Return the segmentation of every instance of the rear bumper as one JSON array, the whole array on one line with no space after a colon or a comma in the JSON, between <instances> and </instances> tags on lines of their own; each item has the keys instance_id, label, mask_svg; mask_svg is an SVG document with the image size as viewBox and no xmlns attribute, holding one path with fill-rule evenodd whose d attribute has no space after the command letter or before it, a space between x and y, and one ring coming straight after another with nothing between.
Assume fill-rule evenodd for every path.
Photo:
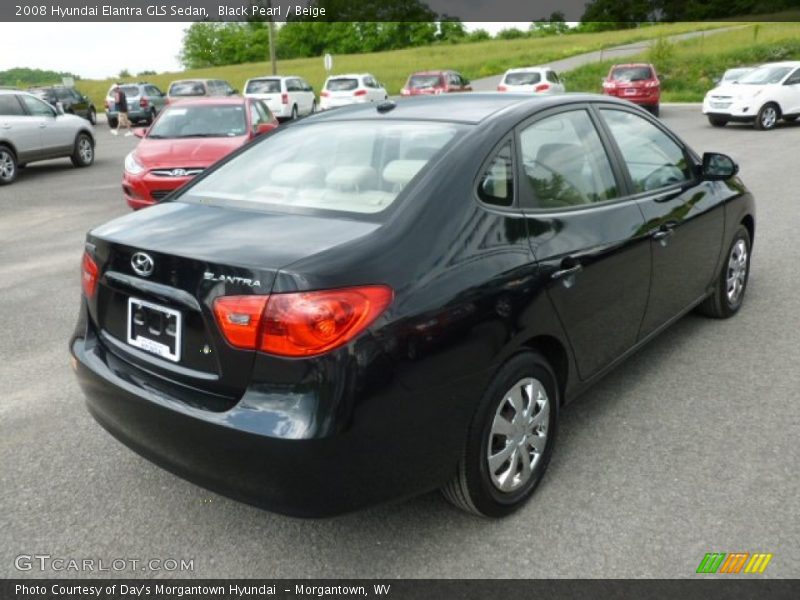
<instances>
[{"instance_id":1,"label":"rear bumper","mask_svg":"<svg viewBox=\"0 0 800 600\"><path fill-rule=\"evenodd\" d=\"M263 404L251 388L231 410L216 412L195 408L139 382L147 377L109 352L95 336L74 337L70 347L77 378L85 394L88 411L112 435L149 460L190 481L233 498L280 513L303 517L331 516L381 502L411 496L440 487L455 471L474 404L464 398L477 399L483 375L421 395L411 395L400 384L392 384L358 399L348 411L335 410L337 425L324 431L319 422L329 407L320 406L326 399L324 393L309 396L307 402L300 402L291 393L276 399L274 394L262 394Z\"/></svg>"},{"instance_id":2,"label":"rear bumper","mask_svg":"<svg viewBox=\"0 0 800 600\"><path fill-rule=\"evenodd\" d=\"M653 91L643 91L635 95L626 95L623 93L618 93L605 90L604 94L634 103L641 106L658 106L660 103L660 91L657 90Z\"/></svg>"},{"instance_id":3,"label":"rear bumper","mask_svg":"<svg viewBox=\"0 0 800 600\"><path fill-rule=\"evenodd\" d=\"M141 109L133 110L129 109L128 114L129 120L133 122L143 120L149 119L150 115L150 108L146 109ZM106 111L107 118L116 119L118 118L118 111L113 110Z\"/></svg>"}]
</instances>

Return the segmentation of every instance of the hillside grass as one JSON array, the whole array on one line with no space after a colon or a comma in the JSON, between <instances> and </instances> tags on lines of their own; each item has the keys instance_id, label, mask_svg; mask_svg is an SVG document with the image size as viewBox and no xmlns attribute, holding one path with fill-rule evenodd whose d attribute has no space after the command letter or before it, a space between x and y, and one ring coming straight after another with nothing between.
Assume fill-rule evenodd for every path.
<instances>
[{"instance_id":1,"label":"hillside grass","mask_svg":"<svg viewBox=\"0 0 800 600\"><path fill-rule=\"evenodd\" d=\"M706 38L699 37L674 43L661 43L637 56L625 58L619 61L605 60L578 68L565 74L569 91L602 92L601 82L615 62L652 62L662 77L662 102L701 102L707 91L714 87L715 81L729 68L783 60L800 60L800 23L779 22L750 24L739 30L715 34Z\"/></svg>"},{"instance_id":2,"label":"hillside grass","mask_svg":"<svg viewBox=\"0 0 800 600\"><path fill-rule=\"evenodd\" d=\"M490 40L486 42L454 44L443 43L429 46L377 53L338 55L334 57L334 73L370 72L384 83L390 95L397 94L411 72L429 69L456 69L470 79L500 74L509 68L544 63L604 48L688 32L732 26L729 22L661 24L626 30L511 40ZM242 90L246 79L271 73L270 64L262 62L158 74L153 76L124 78L120 81L133 82L144 79L157 85L165 91L172 80L187 78L217 78L226 80L235 88ZM327 77L321 57L277 61L279 74L303 76L318 92ZM89 96L101 112L106 92L116 79L94 80L87 79L76 82L78 89Z\"/></svg>"}]
</instances>

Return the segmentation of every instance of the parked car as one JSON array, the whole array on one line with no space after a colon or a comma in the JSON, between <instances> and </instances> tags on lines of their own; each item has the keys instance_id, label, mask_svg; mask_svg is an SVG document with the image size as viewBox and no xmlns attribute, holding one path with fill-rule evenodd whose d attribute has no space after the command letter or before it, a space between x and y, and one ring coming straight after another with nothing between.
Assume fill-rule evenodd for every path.
<instances>
[{"instance_id":1,"label":"parked car","mask_svg":"<svg viewBox=\"0 0 800 600\"><path fill-rule=\"evenodd\" d=\"M736 68L727 69L719 79L715 80L715 84L719 85L727 83L735 83L745 75L753 70L756 67L738 67Z\"/></svg>"},{"instance_id":2,"label":"parked car","mask_svg":"<svg viewBox=\"0 0 800 600\"><path fill-rule=\"evenodd\" d=\"M73 87L61 86L45 86L43 87L32 87L27 90L43 100L54 106L60 103L63 109L64 113L77 115L89 121L92 125L96 124L96 108L89 98L81 93Z\"/></svg>"},{"instance_id":3,"label":"parked car","mask_svg":"<svg viewBox=\"0 0 800 600\"><path fill-rule=\"evenodd\" d=\"M127 204L135 210L154 204L213 164L258 135L271 131L279 124L267 107L260 100L237 98L208 98L188 100L166 107L149 129L135 129L133 133L142 138L137 147L125 158L122 187Z\"/></svg>"},{"instance_id":4,"label":"parked car","mask_svg":"<svg viewBox=\"0 0 800 600\"><path fill-rule=\"evenodd\" d=\"M17 178L19 170L31 162L64 157L69 157L75 167L88 167L94 162L95 139L92 125L84 119L72 114L64 114L62 109L45 102L35 95L26 92L10 90L0 90L0 185L10 184Z\"/></svg>"},{"instance_id":5,"label":"parked car","mask_svg":"<svg viewBox=\"0 0 800 600\"><path fill-rule=\"evenodd\" d=\"M208 96L232 96L238 93L227 81L215 79L187 79L174 81L170 84L167 95L167 104L178 100Z\"/></svg>"},{"instance_id":6,"label":"parked car","mask_svg":"<svg viewBox=\"0 0 800 600\"><path fill-rule=\"evenodd\" d=\"M427 71L414 73L410 75L405 85L401 90L401 96L432 95L447 93L464 92L472 90L470 82L459 73L455 71Z\"/></svg>"},{"instance_id":7,"label":"parked car","mask_svg":"<svg viewBox=\"0 0 800 600\"><path fill-rule=\"evenodd\" d=\"M788 61L762 65L741 77L736 83L722 84L707 93L703 103L703 111L712 126L723 127L729 122L752 122L755 128L761 130L772 130L782 118L785 122L794 122L800 115L800 61Z\"/></svg>"},{"instance_id":8,"label":"parked car","mask_svg":"<svg viewBox=\"0 0 800 600\"><path fill-rule=\"evenodd\" d=\"M120 86L127 99L129 120L133 123L139 122L152 123L157 115L167 105L166 94L155 85L145 82L131 84L124 84ZM114 94L115 85L111 85L105 99L105 106L108 123L111 128L116 128L118 123L118 114L115 103Z\"/></svg>"},{"instance_id":9,"label":"parked car","mask_svg":"<svg viewBox=\"0 0 800 600\"><path fill-rule=\"evenodd\" d=\"M317 108L316 96L312 88L305 79L297 76L267 76L248 79L245 85L245 96L262 100L279 120L294 120L301 116L305 116L316 112Z\"/></svg>"},{"instance_id":10,"label":"parked car","mask_svg":"<svg viewBox=\"0 0 800 600\"><path fill-rule=\"evenodd\" d=\"M523 68L508 69L496 89L500 92L518 92L540 94L557 94L565 92L565 86L555 71L549 67L527 67Z\"/></svg>"},{"instance_id":11,"label":"parked car","mask_svg":"<svg viewBox=\"0 0 800 600\"><path fill-rule=\"evenodd\" d=\"M337 107L353 104L376 102L381 102L388 99L387 89L372 75L367 73L331 76L327 78L320 93L320 108L324 110Z\"/></svg>"},{"instance_id":12,"label":"parked car","mask_svg":"<svg viewBox=\"0 0 800 600\"><path fill-rule=\"evenodd\" d=\"M610 96L619 97L644 107L657 117L660 111L660 99L661 91L659 78L653 65L646 63L613 65L603 83L603 93Z\"/></svg>"},{"instance_id":13,"label":"parked car","mask_svg":"<svg viewBox=\"0 0 800 600\"><path fill-rule=\"evenodd\" d=\"M747 286L755 223L754 200L738 177L735 161L719 153L697 154L656 118L630 103L598 95L527 96L491 93L412 99L380 108L362 105L321 113L248 145L153 208L113 220L88 232L83 260L83 300L71 347L76 373L95 419L121 441L161 465L204 486L283 513L306 516L328 515L441 487L452 503L471 512L499 518L522 506L540 482L553 452L561 407L691 309L723 319L740 311Z\"/></svg>"}]
</instances>

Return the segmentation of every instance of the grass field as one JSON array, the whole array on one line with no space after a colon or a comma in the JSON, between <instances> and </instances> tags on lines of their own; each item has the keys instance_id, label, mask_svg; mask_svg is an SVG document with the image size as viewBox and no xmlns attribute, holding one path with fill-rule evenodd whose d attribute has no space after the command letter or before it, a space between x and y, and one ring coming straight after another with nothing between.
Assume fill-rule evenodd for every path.
<instances>
[{"instance_id":1,"label":"grass field","mask_svg":"<svg viewBox=\"0 0 800 600\"><path fill-rule=\"evenodd\" d=\"M706 39L699 37L673 44L661 43L636 57L625 58L625 62L645 61L653 63L662 78L662 101L683 102L698 102L702 100L706 92L714 87L714 82L727 68L784 60L800 60L800 23L782 22L750 24L739 30L716 34ZM601 79L606 76L614 60L606 60L570 71L567 75L569 91L601 92Z\"/></svg>"},{"instance_id":2,"label":"grass field","mask_svg":"<svg viewBox=\"0 0 800 600\"><path fill-rule=\"evenodd\" d=\"M342 55L334 57L334 73L370 72L385 84L390 94L397 94L410 72L427 69L448 68L458 70L470 79L499 74L511 67L544 63L582 53L618 45L691 31L730 26L730 23L674 23L619 31L579 34L542 38L530 38L506 41L498 40L466 44L442 44L388 52ZM240 91L249 77L270 74L270 64L262 62L160 74L143 78L131 77L123 81L149 80L165 90L171 80L191 77L205 77L225 79ZM303 76L318 91L326 77L321 57L278 61L278 73ZM76 84L79 89L90 97L101 111L105 95L114 79L103 80L81 80Z\"/></svg>"}]
</instances>

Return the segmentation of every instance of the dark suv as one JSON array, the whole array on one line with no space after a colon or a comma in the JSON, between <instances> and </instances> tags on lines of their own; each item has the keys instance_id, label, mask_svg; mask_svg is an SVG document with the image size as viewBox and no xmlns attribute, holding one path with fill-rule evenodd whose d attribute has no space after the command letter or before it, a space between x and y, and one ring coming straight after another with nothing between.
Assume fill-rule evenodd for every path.
<instances>
[{"instance_id":1,"label":"dark suv","mask_svg":"<svg viewBox=\"0 0 800 600\"><path fill-rule=\"evenodd\" d=\"M59 86L48 86L44 87L30 87L28 91L45 101L54 106L61 102L64 113L76 115L86 119L92 124L96 124L96 108L89 98L81 93L73 87Z\"/></svg>"}]
</instances>

